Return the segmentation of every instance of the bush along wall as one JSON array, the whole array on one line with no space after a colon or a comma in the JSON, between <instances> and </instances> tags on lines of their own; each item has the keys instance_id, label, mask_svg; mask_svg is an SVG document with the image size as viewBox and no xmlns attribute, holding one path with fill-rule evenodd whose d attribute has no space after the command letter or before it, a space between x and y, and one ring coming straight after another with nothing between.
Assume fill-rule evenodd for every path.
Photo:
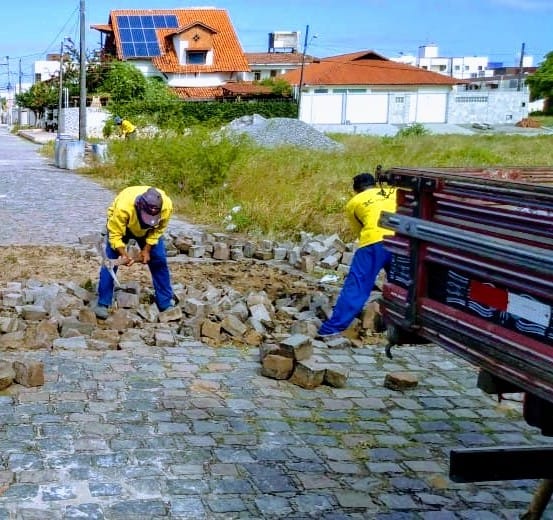
<instances>
[{"instance_id":1,"label":"bush along wall","mask_svg":"<svg viewBox=\"0 0 553 520\"><path fill-rule=\"evenodd\" d=\"M282 117L291 118L298 118L298 108L296 103L288 99L282 100L252 101L220 102L197 102L177 101L161 104L154 104L138 101L110 106L110 111L115 114L123 114L130 118L147 118L152 123L161 128L181 129L201 123L210 126L216 126L228 123L242 116L258 114L266 118Z\"/></svg>"}]
</instances>

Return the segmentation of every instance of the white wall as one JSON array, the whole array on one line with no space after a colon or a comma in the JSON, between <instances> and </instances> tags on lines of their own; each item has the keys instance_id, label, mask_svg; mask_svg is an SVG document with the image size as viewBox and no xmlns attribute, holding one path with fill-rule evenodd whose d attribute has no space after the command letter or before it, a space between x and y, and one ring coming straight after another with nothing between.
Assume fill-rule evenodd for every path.
<instances>
[{"instance_id":1,"label":"white wall","mask_svg":"<svg viewBox=\"0 0 553 520\"><path fill-rule=\"evenodd\" d=\"M446 123L449 87L428 88L414 88L410 90L372 90L367 88L365 92L360 92L358 88L336 88L328 87L326 92L317 93L313 88L304 89L301 96L300 119L305 122L312 124L380 124L384 123L405 124L416 122L425 123Z\"/></svg>"},{"instance_id":2,"label":"white wall","mask_svg":"<svg viewBox=\"0 0 553 520\"><path fill-rule=\"evenodd\" d=\"M198 73L196 74L192 73L190 74L172 74L168 76L167 84L172 87L216 87L221 85L232 79L238 79L230 73Z\"/></svg>"},{"instance_id":3,"label":"white wall","mask_svg":"<svg viewBox=\"0 0 553 520\"><path fill-rule=\"evenodd\" d=\"M86 112L86 130L87 138L103 138L103 129L107 120L110 116L109 112L102 108L87 107ZM78 140L79 134L79 107L63 108L60 126L60 132L73 138Z\"/></svg>"},{"instance_id":4,"label":"white wall","mask_svg":"<svg viewBox=\"0 0 553 520\"><path fill-rule=\"evenodd\" d=\"M475 122L484 122L492 124L514 124L529 115L529 95L527 91L494 91L456 91L451 94L449 102L448 122L456 124L471 124Z\"/></svg>"}]
</instances>

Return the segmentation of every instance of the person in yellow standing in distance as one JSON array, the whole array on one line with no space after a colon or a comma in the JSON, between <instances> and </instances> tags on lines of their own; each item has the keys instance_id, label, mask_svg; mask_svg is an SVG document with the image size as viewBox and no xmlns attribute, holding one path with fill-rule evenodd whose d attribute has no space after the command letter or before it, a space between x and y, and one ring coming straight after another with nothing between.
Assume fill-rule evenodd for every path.
<instances>
[{"instance_id":1,"label":"person in yellow standing in distance","mask_svg":"<svg viewBox=\"0 0 553 520\"><path fill-rule=\"evenodd\" d=\"M128 120L120 117L116 116L114 120L116 125L121 126L121 132L122 136L126 139L136 139L136 126Z\"/></svg>"}]
</instances>

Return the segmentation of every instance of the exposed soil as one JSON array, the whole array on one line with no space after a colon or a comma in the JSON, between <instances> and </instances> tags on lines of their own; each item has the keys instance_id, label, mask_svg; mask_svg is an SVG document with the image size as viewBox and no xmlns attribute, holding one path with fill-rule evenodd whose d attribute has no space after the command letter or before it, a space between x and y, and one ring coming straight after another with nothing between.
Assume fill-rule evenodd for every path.
<instances>
[{"instance_id":1,"label":"exposed soil","mask_svg":"<svg viewBox=\"0 0 553 520\"><path fill-rule=\"evenodd\" d=\"M170 264L172 282L200 288L210 284L217 287L229 286L241 293L245 294L250 291L264 290L272 300L280 297L317 290L316 284L310 282L305 278L265 264L251 260L236 262L216 262L206 260ZM60 283L72 281L82 286L97 282L100 264L99 257L82 257L80 253L71 248L40 246L7 246L0 249L0 285L4 285L8 282L32 279L47 283ZM137 281L147 286L151 284L150 275L146 265L139 264L128 267L121 267L117 275L121 282Z\"/></svg>"}]
</instances>

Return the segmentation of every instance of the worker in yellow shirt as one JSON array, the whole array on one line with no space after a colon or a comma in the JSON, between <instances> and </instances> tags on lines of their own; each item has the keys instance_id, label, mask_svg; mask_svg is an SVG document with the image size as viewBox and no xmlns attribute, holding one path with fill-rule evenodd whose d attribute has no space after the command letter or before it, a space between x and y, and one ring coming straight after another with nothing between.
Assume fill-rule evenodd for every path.
<instances>
[{"instance_id":1,"label":"worker in yellow shirt","mask_svg":"<svg viewBox=\"0 0 553 520\"><path fill-rule=\"evenodd\" d=\"M105 245L105 252L108 259L118 259L120 265L130 266L136 261L147 264L151 273L155 294L155 301L160 311L165 311L174 305L173 293L163 237L173 211L172 201L163 190L149 186L131 186L122 190L115 198L107 211L107 241ZM107 267L103 265L100 271L98 290L98 301L94 310L98 319L108 318L108 309L112 304L114 289L114 281ZM135 239L141 249L138 259L134 260L127 253L126 246L131 239ZM113 267L114 273L118 267Z\"/></svg>"},{"instance_id":2,"label":"worker in yellow shirt","mask_svg":"<svg viewBox=\"0 0 553 520\"><path fill-rule=\"evenodd\" d=\"M381 269L388 269L391 259L391 253L384 247L383 238L387 235L393 235L393 231L387 230L378 226L381 211L396 212L396 193L377 186L374 176L368 173L362 173L353 177L353 189L355 194L346 204L345 213L352 228L358 236L358 247L354 254L350 268L339 296L333 309L332 316L322 324L318 332L319 337L336 335L347 329L354 319L362 310L371 293L376 279Z\"/></svg>"},{"instance_id":3,"label":"worker in yellow shirt","mask_svg":"<svg viewBox=\"0 0 553 520\"><path fill-rule=\"evenodd\" d=\"M121 132L122 136L126 139L134 139L136 136L136 126L128 120L120 117L116 115L115 120L116 125L121 126Z\"/></svg>"}]
</instances>

